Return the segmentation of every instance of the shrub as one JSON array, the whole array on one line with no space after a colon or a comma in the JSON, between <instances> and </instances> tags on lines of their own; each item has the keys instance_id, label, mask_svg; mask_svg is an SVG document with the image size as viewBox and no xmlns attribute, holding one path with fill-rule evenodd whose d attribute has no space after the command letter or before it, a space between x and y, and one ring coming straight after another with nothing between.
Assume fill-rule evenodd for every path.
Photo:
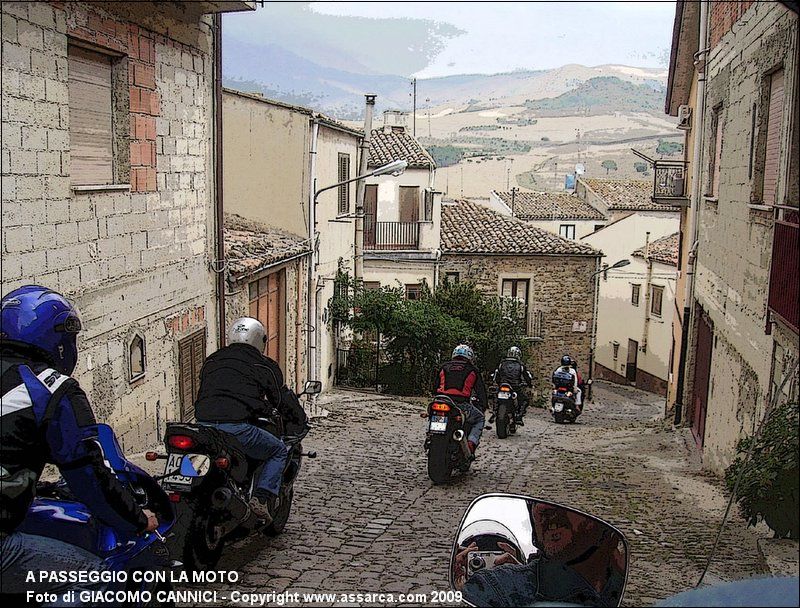
<instances>
[{"instance_id":1,"label":"shrub","mask_svg":"<svg viewBox=\"0 0 800 608\"><path fill-rule=\"evenodd\" d=\"M732 492L738 476L742 475L736 497L742 514L751 526L763 519L778 537L798 538L800 531L797 514L800 503L798 456L800 445L798 438L798 403L786 403L775 409L764 426L760 438L746 437L738 442L736 457L726 472L725 479L728 487ZM744 462L751 447L753 451L750 462Z\"/></svg>"}]
</instances>

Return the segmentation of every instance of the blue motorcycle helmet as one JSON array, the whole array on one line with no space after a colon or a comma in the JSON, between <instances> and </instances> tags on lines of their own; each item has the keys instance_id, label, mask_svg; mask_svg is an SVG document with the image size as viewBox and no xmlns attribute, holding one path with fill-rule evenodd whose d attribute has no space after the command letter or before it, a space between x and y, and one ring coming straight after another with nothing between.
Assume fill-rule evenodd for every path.
<instances>
[{"instance_id":1,"label":"blue motorcycle helmet","mask_svg":"<svg viewBox=\"0 0 800 608\"><path fill-rule=\"evenodd\" d=\"M78 312L74 306L63 296L45 287L37 285L28 285L14 290L3 297L1 303L2 309L0 319L0 344L16 346L34 350L38 353L45 356L47 361L63 374L71 375L77 363L77 334L82 328Z\"/></svg>"}]
</instances>

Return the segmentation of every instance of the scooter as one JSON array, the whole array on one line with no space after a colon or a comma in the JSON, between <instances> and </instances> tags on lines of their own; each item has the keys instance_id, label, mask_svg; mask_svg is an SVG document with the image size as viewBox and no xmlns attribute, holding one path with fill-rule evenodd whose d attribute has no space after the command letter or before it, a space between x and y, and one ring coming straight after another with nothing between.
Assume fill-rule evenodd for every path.
<instances>
[{"instance_id":1,"label":"scooter","mask_svg":"<svg viewBox=\"0 0 800 608\"><path fill-rule=\"evenodd\" d=\"M100 556L109 569L128 572L126 587L126 605L139 606L172 604L161 592L171 591L169 571L179 564L171 560L166 544L175 522L175 515L168 497L155 480L141 469L126 459L111 428L103 424L97 424L98 438L107 465L112 468L116 476L133 494L140 508L151 510L158 518L159 526L154 532L138 535L126 535L106 525L93 516L87 507L76 499L63 480L55 483L41 483L37 485L37 495L17 531L64 541ZM133 571L160 571L166 574L158 576L132 576ZM105 599L89 598L87 605L103 603Z\"/></svg>"}]
</instances>

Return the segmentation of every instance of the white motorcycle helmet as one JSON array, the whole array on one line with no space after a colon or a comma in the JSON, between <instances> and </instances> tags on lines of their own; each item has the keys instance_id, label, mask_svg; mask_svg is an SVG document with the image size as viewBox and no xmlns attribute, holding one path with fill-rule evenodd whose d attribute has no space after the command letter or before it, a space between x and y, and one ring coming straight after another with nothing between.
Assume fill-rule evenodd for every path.
<instances>
[{"instance_id":1,"label":"white motorcycle helmet","mask_svg":"<svg viewBox=\"0 0 800 608\"><path fill-rule=\"evenodd\" d=\"M262 324L256 319L249 317L243 317L235 320L231 325L228 332L227 339L229 344L236 343L243 343L254 347L261 353L263 353L267 340L266 332Z\"/></svg>"}]
</instances>

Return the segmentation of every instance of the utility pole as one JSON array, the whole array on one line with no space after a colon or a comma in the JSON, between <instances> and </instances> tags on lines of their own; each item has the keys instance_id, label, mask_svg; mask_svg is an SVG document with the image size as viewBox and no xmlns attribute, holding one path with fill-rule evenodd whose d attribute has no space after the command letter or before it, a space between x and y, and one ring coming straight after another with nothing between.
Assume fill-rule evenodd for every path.
<instances>
[{"instance_id":1,"label":"utility pole","mask_svg":"<svg viewBox=\"0 0 800 608\"><path fill-rule=\"evenodd\" d=\"M364 233L364 211L366 187L365 180L358 180L356 194L355 234L354 247L354 278L358 280L363 278L363 255ZM363 175L368 172L369 154L374 106L375 106L376 94L365 94L365 102L364 137L361 144L359 171L358 175Z\"/></svg>"},{"instance_id":2,"label":"utility pole","mask_svg":"<svg viewBox=\"0 0 800 608\"><path fill-rule=\"evenodd\" d=\"M412 133L415 138L416 136L416 99L417 83L417 79L413 77L412 82Z\"/></svg>"}]
</instances>

